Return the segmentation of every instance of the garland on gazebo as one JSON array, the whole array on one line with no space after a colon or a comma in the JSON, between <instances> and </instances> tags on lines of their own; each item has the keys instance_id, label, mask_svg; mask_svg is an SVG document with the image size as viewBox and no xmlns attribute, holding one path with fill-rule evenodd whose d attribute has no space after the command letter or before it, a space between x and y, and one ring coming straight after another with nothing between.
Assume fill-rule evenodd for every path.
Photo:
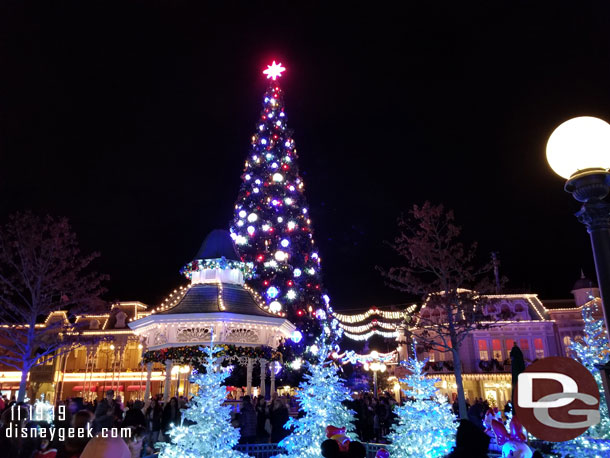
<instances>
[{"instance_id":1,"label":"garland on gazebo","mask_svg":"<svg viewBox=\"0 0 610 458\"><path fill-rule=\"evenodd\" d=\"M182 364L191 364L199 362L201 365L206 357L200 346L196 345L192 346L187 346L163 348L163 349L145 352L142 357L144 363L153 362L163 363L167 360L171 360L175 363ZM243 357L264 359L268 361L283 361L282 353L273 349L269 346L251 347L243 347L232 345L221 344L216 346L221 350L217 354L218 357Z\"/></svg>"}]
</instances>

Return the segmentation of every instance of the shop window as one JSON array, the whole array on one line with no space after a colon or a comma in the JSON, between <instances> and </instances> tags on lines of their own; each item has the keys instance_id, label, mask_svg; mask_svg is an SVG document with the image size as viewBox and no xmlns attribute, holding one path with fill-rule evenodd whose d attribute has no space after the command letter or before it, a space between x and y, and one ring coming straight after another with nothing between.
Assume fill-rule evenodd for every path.
<instances>
[{"instance_id":1,"label":"shop window","mask_svg":"<svg viewBox=\"0 0 610 458\"><path fill-rule=\"evenodd\" d=\"M478 342L479 352L479 359L483 361L485 361L489 360L489 355L487 345L487 341L483 340L479 340Z\"/></svg>"},{"instance_id":2,"label":"shop window","mask_svg":"<svg viewBox=\"0 0 610 458\"><path fill-rule=\"evenodd\" d=\"M543 342L541 338L535 338L534 341L535 352L536 358L540 359L544 357L544 347Z\"/></svg>"},{"instance_id":3,"label":"shop window","mask_svg":"<svg viewBox=\"0 0 610 458\"><path fill-rule=\"evenodd\" d=\"M528 339L520 339L519 344L520 347L524 356L524 357L528 358L530 357L529 348L529 343Z\"/></svg>"},{"instance_id":4,"label":"shop window","mask_svg":"<svg viewBox=\"0 0 610 458\"><path fill-rule=\"evenodd\" d=\"M498 339L492 339L493 358L499 361L503 361L503 355L501 345L501 341Z\"/></svg>"},{"instance_id":5,"label":"shop window","mask_svg":"<svg viewBox=\"0 0 610 458\"><path fill-rule=\"evenodd\" d=\"M512 339L506 339L505 343L506 345L506 349L509 354L512 348L513 348L514 340Z\"/></svg>"}]
</instances>

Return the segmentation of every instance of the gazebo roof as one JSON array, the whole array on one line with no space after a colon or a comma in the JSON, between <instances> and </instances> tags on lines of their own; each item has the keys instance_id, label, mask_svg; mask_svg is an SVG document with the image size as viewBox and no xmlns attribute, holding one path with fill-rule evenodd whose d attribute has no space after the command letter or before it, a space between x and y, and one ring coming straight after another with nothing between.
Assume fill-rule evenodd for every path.
<instances>
[{"instance_id":1,"label":"gazebo roof","mask_svg":"<svg viewBox=\"0 0 610 458\"><path fill-rule=\"evenodd\" d=\"M198 284L191 286L179 302L173 307L157 313L160 315L184 314L203 313L211 313L224 312L237 314L263 316L268 317L277 315L267 312L260 308L252 294L241 285L224 283L223 284L213 283L208 283L204 284Z\"/></svg>"}]
</instances>

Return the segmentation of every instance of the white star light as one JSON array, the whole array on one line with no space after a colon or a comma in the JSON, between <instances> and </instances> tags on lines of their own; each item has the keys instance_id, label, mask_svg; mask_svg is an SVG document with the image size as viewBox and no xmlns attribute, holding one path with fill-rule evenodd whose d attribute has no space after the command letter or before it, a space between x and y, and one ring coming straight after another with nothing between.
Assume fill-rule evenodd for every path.
<instances>
[{"instance_id":1,"label":"white star light","mask_svg":"<svg viewBox=\"0 0 610 458\"><path fill-rule=\"evenodd\" d=\"M275 60L274 60L271 65L268 65L266 70L263 71L263 74L267 75L268 80L270 78L274 80L279 76L281 76L281 73L286 70L285 67L283 67L281 63L276 64Z\"/></svg>"}]
</instances>

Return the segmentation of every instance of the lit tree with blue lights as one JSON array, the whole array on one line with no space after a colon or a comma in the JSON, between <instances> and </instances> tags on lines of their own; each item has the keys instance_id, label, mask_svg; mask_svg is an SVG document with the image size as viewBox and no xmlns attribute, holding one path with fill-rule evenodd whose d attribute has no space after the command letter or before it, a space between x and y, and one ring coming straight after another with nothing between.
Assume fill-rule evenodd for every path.
<instances>
[{"instance_id":1,"label":"lit tree with blue lights","mask_svg":"<svg viewBox=\"0 0 610 458\"><path fill-rule=\"evenodd\" d=\"M299 388L296 397L300 404L301 410L306 413L302 418L296 419L291 417L285 426L286 429L294 428L290 435L280 442L279 446L287 450L288 455L281 455L276 458L320 458L320 445L326 438L326 427L330 425L340 428L346 427L346 434L353 437L354 427L354 412L346 407L343 402L351 399L350 393L338 375L338 370L333 360L328 358L332 350L328 343L330 331L326 326L322 334L318 339L311 350L315 355L316 363L307 363L309 370Z\"/></svg>"},{"instance_id":2,"label":"lit tree with blue lights","mask_svg":"<svg viewBox=\"0 0 610 458\"><path fill-rule=\"evenodd\" d=\"M594 302L593 305L582 307L582 316L585 323L583 339L579 341L574 341L568 346L575 356L593 375L600 390L600 402L599 406L601 420L599 424L591 427L580 436L572 440L553 444L553 451L563 458L602 458L610 455L610 422L600 370L595 366L607 362L610 356L610 349L607 334L602 320L594 317L597 306Z\"/></svg>"},{"instance_id":3,"label":"lit tree with blue lights","mask_svg":"<svg viewBox=\"0 0 610 458\"><path fill-rule=\"evenodd\" d=\"M314 243L312 225L304 192L304 183L299 174L295 143L287 123L283 92L278 80L285 68L274 61L264 72L270 83L264 95L263 107L252 138L250 152L246 161L231 227L232 236L242 260L254 265L253 278L247 282L262 296L270 312L288 317L305 336L300 349L312 344L315 336L319 334L319 326L315 317L317 311L328 311L328 298L323 291L320 269L320 257Z\"/></svg>"},{"instance_id":4,"label":"lit tree with blue lights","mask_svg":"<svg viewBox=\"0 0 610 458\"><path fill-rule=\"evenodd\" d=\"M222 383L230 374L229 370L220 366L220 359L215 354L222 350L214 346L210 346L203 349L206 355L206 359L204 364L205 372L199 372L191 378L192 382L198 385L198 394L190 401L188 409L182 414L182 419L190 420L193 424L186 426L182 424L173 426L169 433L172 443L158 443L161 448L160 458L191 458L212 457L235 458L248 458L245 454L233 450L240 437L239 429L232 426L230 422L231 405L222 405L226 399L226 388Z\"/></svg>"},{"instance_id":5,"label":"lit tree with blue lights","mask_svg":"<svg viewBox=\"0 0 610 458\"><path fill-rule=\"evenodd\" d=\"M394 425L388 437L392 443L388 447L392 458L433 458L446 456L450 451L454 443L456 428L455 422L456 418L446 397L434 386L439 380L435 378L427 378L423 370L427 360L420 361L415 358L411 358L403 364L411 374L399 381L408 386L403 391L407 399L402 406L397 407L394 411L399 422Z\"/></svg>"}]
</instances>

